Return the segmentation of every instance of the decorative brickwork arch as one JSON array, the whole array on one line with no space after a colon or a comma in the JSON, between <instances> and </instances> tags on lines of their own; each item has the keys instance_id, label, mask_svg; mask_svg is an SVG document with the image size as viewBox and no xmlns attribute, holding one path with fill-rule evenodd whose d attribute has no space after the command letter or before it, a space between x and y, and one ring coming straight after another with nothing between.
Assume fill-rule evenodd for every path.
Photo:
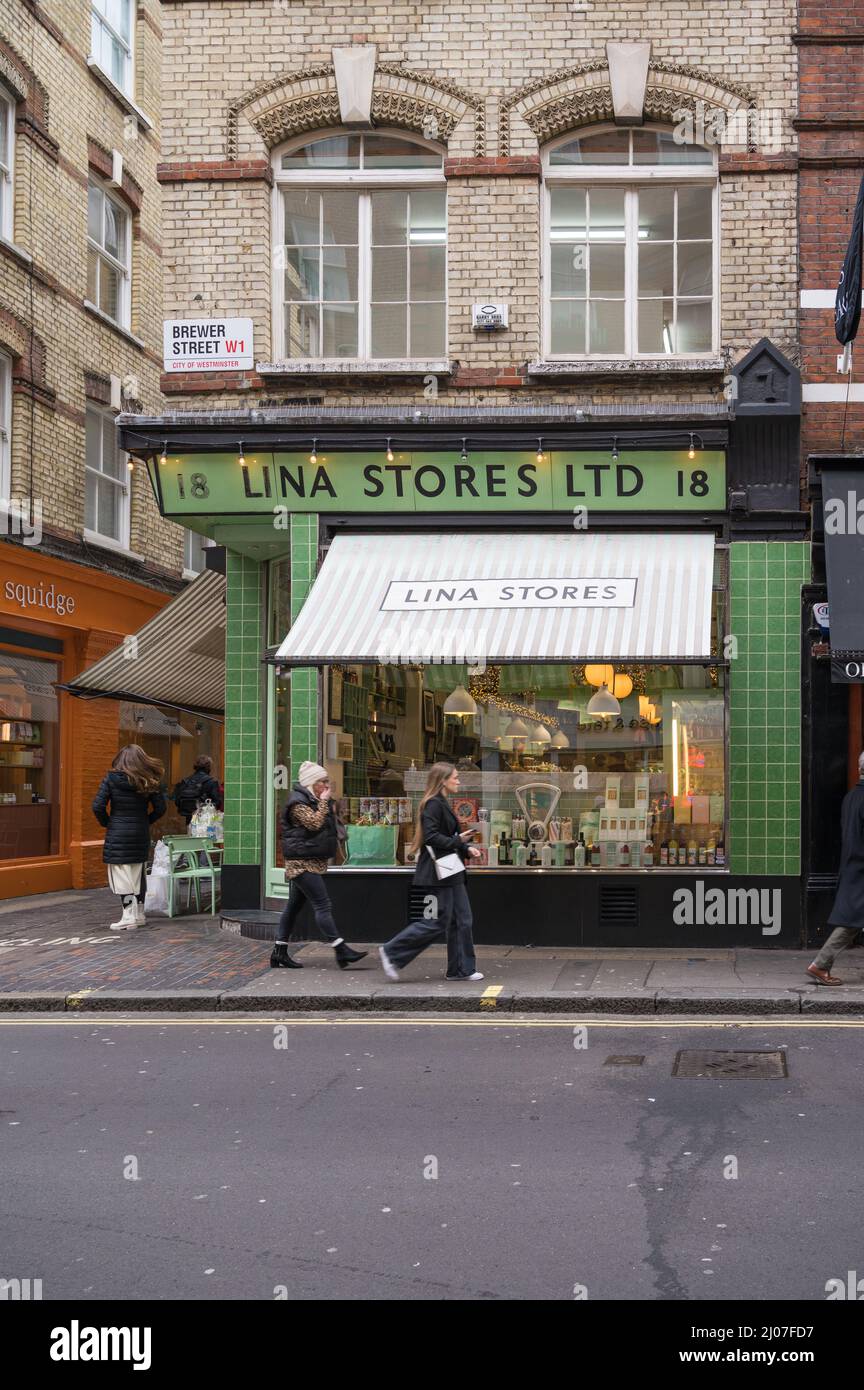
<instances>
[{"instance_id":1,"label":"decorative brickwork arch","mask_svg":"<svg viewBox=\"0 0 864 1390\"><path fill-rule=\"evenodd\" d=\"M29 66L13 46L0 38L0 78L16 99L16 133L31 139L50 157L56 160L59 148L57 143L49 133L48 125L49 113L48 94Z\"/></svg>"},{"instance_id":2,"label":"decorative brickwork arch","mask_svg":"<svg viewBox=\"0 0 864 1390\"><path fill-rule=\"evenodd\" d=\"M29 325L25 321L8 309L0 307L0 348L9 353L13 360L12 371L13 390L31 394L47 405L53 404L55 393L48 385L46 379L46 351L43 339L39 336L31 333Z\"/></svg>"},{"instance_id":3,"label":"decorative brickwork arch","mask_svg":"<svg viewBox=\"0 0 864 1390\"><path fill-rule=\"evenodd\" d=\"M577 128L614 119L612 94L606 58L559 70L518 90L502 100L499 129L499 155L506 158L510 152L511 115L515 111L525 121L541 145L558 135ZM700 101L707 116L717 109L728 115L743 109L756 109L756 98L749 88L694 67L656 60L650 64L644 111L644 120L671 122L676 112L683 110L695 111Z\"/></svg>"},{"instance_id":4,"label":"decorative brickwork arch","mask_svg":"<svg viewBox=\"0 0 864 1390\"><path fill-rule=\"evenodd\" d=\"M226 135L226 157L233 162L239 155L239 118L241 114L249 121L269 149L303 132L340 126L341 118L333 64L328 63L284 74L252 88L229 106ZM474 114L474 156L485 155L485 123L483 102L458 85L402 67L399 63L376 63L371 110L373 123L410 130L446 144L456 126L470 110Z\"/></svg>"}]
</instances>

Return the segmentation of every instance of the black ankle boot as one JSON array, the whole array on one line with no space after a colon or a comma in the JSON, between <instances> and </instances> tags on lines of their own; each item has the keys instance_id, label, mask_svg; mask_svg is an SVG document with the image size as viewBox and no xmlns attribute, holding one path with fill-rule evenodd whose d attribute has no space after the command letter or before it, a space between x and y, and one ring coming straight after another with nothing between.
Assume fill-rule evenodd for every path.
<instances>
[{"instance_id":1,"label":"black ankle boot","mask_svg":"<svg viewBox=\"0 0 864 1390\"><path fill-rule=\"evenodd\" d=\"M300 962L290 956L287 943L283 942L276 942L270 958L270 966L274 968L279 967L298 969L303 968Z\"/></svg>"},{"instance_id":2,"label":"black ankle boot","mask_svg":"<svg viewBox=\"0 0 864 1390\"><path fill-rule=\"evenodd\" d=\"M345 969L351 964L363 959L368 953L363 951L357 951L353 949L344 942L342 942L334 948L337 962L341 969Z\"/></svg>"}]
</instances>

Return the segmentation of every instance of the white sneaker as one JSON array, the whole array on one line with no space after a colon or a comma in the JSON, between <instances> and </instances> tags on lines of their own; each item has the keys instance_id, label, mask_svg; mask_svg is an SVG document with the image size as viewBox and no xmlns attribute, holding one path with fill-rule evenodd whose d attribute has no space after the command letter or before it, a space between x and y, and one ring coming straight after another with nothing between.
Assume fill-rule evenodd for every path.
<instances>
[{"instance_id":1,"label":"white sneaker","mask_svg":"<svg viewBox=\"0 0 864 1390\"><path fill-rule=\"evenodd\" d=\"M383 945L378 950L382 968L387 978L393 981L399 981L399 974L397 969L392 963L387 955Z\"/></svg>"},{"instance_id":2,"label":"white sneaker","mask_svg":"<svg viewBox=\"0 0 864 1390\"><path fill-rule=\"evenodd\" d=\"M140 927L145 926L147 923L143 903L138 902L136 898L136 925Z\"/></svg>"},{"instance_id":3,"label":"white sneaker","mask_svg":"<svg viewBox=\"0 0 864 1390\"><path fill-rule=\"evenodd\" d=\"M124 907L122 916L118 921L110 924L110 929L116 931L137 929L138 924L136 904L134 901L128 906Z\"/></svg>"},{"instance_id":4,"label":"white sneaker","mask_svg":"<svg viewBox=\"0 0 864 1390\"><path fill-rule=\"evenodd\" d=\"M460 981L481 981L485 976L479 972L475 972L467 977L461 976L455 976L445 975L445 980L453 982Z\"/></svg>"}]
</instances>

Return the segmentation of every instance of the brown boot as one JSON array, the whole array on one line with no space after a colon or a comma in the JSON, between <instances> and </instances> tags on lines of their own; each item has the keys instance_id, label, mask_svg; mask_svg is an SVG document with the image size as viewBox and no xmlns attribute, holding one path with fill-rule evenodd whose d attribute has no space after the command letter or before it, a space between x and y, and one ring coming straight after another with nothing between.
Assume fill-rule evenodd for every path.
<instances>
[{"instance_id":1,"label":"brown boot","mask_svg":"<svg viewBox=\"0 0 864 1390\"><path fill-rule=\"evenodd\" d=\"M838 986L843 984L843 980L831 975L829 971L820 969L812 962L807 968L806 972L817 984L828 986Z\"/></svg>"}]
</instances>

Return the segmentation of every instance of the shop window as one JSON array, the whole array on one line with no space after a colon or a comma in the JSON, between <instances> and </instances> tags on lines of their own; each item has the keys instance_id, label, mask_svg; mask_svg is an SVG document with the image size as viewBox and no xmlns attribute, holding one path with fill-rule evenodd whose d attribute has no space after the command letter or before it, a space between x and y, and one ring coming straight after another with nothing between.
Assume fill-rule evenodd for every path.
<instances>
[{"instance_id":1,"label":"shop window","mask_svg":"<svg viewBox=\"0 0 864 1390\"><path fill-rule=\"evenodd\" d=\"M410 864L409 848L429 766L436 761L451 761L459 771L460 789L452 803L464 827L478 827L479 868L541 867L574 871L584 865L610 869L726 866L726 739L724 669L693 665L627 665L616 666L543 664L493 667L476 674L463 666L331 668L326 677L325 758L349 830L350 864Z\"/></svg>"},{"instance_id":2,"label":"shop window","mask_svg":"<svg viewBox=\"0 0 864 1390\"><path fill-rule=\"evenodd\" d=\"M446 201L442 153L419 141L385 134L328 136L290 149L275 160L277 189L275 242L284 249L277 261L275 304L281 323L282 350L286 358L375 360L440 358L446 350Z\"/></svg>"},{"instance_id":3,"label":"shop window","mask_svg":"<svg viewBox=\"0 0 864 1390\"><path fill-rule=\"evenodd\" d=\"M176 709L124 701L119 704L119 746L138 743L149 756L159 759L165 767L164 781L169 797L166 815L152 826L154 839L169 833L186 833L186 818L178 810L170 795L177 783L192 773L196 759L203 755L210 756L213 764L213 778L222 783L222 749L221 724L217 721Z\"/></svg>"},{"instance_id":4,"label":"shop window","mask_svg":"<svg viewBox=\"0 0 864 1390\"><path fill-rule=\"evenodd\" d=\"M546 350L549 357L675 358L704 355L716 350L716 178L713 152L700 145L676 143L671 132L657 129L624 130L614 129L557 142L545 154L547 249Z\"/></svg>"},{"instance_id":5,"label":"shop window","mask_svg":"<svg viewBox=\"0 0 864 1390\"><path fill-rule=\"evenodd\" d=\"M111 79L120 90L131 97L133 84L133 0L92 0L91 29L91 58Z\"/></svg>"},{"instance_id":6,"label":"shop window","mask_svg":"<svg viewBox=\"0 0 864 1390\"><path fill-rule=\"evenodd\" d=\"M88 406L86 414L85 513L85 537L99 541L109 541L128 549L129 539L129 474L127 456L118 449L115 417L108 412Z\"/></svg>"},{"instance_id":7,"label":"shop window","mask_svg":"<svg viewBox=\"0 0 864 1390\"><path fill-rule=\"evenodd\" d=\"M128 329L130 324L131 234L131 219L128 210L95 180L90 181L88 195L88 262L87 301L120 326Z\"/></svg>"},{"instance_id":8,"label":"shop window","mask_svg":"<svg viewBox=\"0 0 864 1390\"><path fill-rule=\"evenodd\" d=\"M59 821L59 741L58 702L54 683L61 679L57 662L0 651L0 860L42 857L58 853Z\"/></svg>"},{"instance_id":9,"label":"shop window","mask_svg":"<svg viewBox=\"0 0 864 1390\"><path fill-rule=\"evenodd\" d=\"M14 158L15 116L16 108L14 99L5 87L0 84L0 237L9 241L13 241L14 217Z\"/></svg>"},{"instance_id":10,"label":"shop window","mask_svg":"<svg viewBox=\"0 0 864 1390\"><path fill-rule=\"evenodd\" d=\"M9 500L11 487L11 463L12 363L8 355L0 352L0 499Z\"/></svg>"}]
</instances>

